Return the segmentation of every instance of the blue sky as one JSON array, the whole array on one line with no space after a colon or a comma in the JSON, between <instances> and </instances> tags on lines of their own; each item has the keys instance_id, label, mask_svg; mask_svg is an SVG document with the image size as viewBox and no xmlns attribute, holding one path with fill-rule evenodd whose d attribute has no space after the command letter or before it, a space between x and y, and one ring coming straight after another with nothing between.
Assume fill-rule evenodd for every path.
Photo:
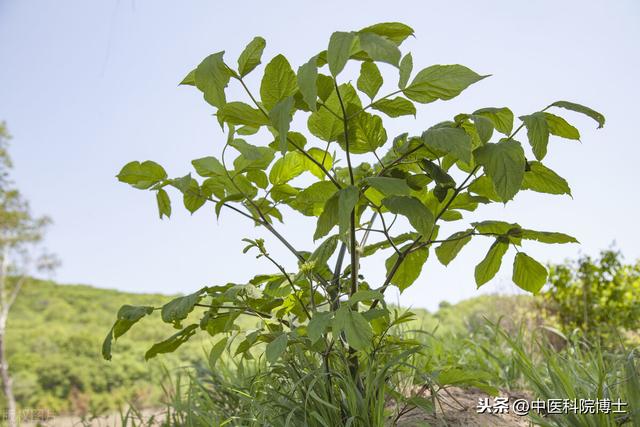
<instances>
[{"instance_id":1,"label":"blue sky","mask_svg":"<svg viewBox=\"0 0 640 427\"><path fill-rule=\"evenodd\" d=\"M334 30L354 30L376 22L401 21L413 26L417 35L404 46L413 52L416 71L431 64L459 63L492 77L477 84L452 101L423 105L416 119L406 118L388 129L390 136L405 130L416 133L455 114L489 106L509 106L517 115L528 114L560 99L586 104L606 114L606 128L596 131L593 121L570 114L562 114L581 129L582 143L552 140L547 164L570 181L574 198L522 193L509 205L479 210L479 217L514 221L531 228L574 234L583 244L562 246L528 245L526 251L542 260L557 261L583 253L595 253L615 241L629 261L640 257L637 188L640 143L637 136L640 4L633 1L532 1L438 2L426 1L310 2L290 1L268 2L160 1L1 1L0 13L0 121L5 119L14 138L12 144L16 180L37 213L48 214L56 221L45 243L64 261L55 278L66 283L82 283L139 292L187 292L207 284L245 281L255 273L272 268L249 255L242 255L242 237L259 237L264 233L227 211L218 222L210 207L191 216L177 207L170 221L158 219L153 196L117 183L114 176L129 160L153 159L164 165L173 177L189 172L191 159L218 153L224 139L209 107L194 88L176 86L183 76L206 55L223 49L230 64L255 34L267 38L266 59L283 52L296 67L325 46ZM457 301L476 294L472 270L491 242L472 242L446 270L432 256L418 282L399 298L403 304L434 309L441 300ZM298 219L279 228L301 248L309 248L308 221ZM480 291L510 290L510 256L495 280ZM372 283L382 280L381 258L366 263ZM269 239L269 250L289 267L294 265L288 254ZM229 99L241 94L232 86Z\"/></svg>"}]
</instances>

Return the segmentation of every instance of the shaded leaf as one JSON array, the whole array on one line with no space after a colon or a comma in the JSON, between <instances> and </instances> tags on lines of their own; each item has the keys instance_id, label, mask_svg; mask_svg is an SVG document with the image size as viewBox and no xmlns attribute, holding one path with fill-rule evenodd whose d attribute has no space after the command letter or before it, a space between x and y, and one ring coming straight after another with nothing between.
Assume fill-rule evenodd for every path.
<instances>
[{"instance_id":1,"label":"shaded leaf","mask_svg":"<svg viewBox=\"0 0 640 427\"><path fill-rule=\"evenodd\" d=\"M273 363L277 361L285 350L287 346L288 342L288 337L286 333L281 333L283 334L278 335L274 340L267 344L265 351L265 355L266 359L269 363Z\"/></svg>"},{"instance_id":2,"label":"shaded leaf","mask_svg":"<svg viewBox=\"0 0 640 427\"><path fill-rule=\"evenodd\" d=\"M505 202L511 200L520 189L523 181L526 162L523 149L519 142L512 140L504 140L495 144L489 143L475 150L476 161L483 166L486 173L490 178L499 197Z\"/></svg>"},{"instance_id":3,"label":"shaded leaf","mask_svg":"<svg viewBox=\"0 0 640 427\"><path fill-rule=\"evenodd\" d=\"M552 170L548 168L541 163L536 161L528 161L529 170L525 171L522 185L522 189L551 194L566 194L571 195L571 191L567 181Z\"/></svg>"},{"instance_id":4,"label":"shaded leaf","mask_svg":"<svg viewBox=\"0 0 640 427\"><path fill-rule=\"evenodd\" d=\"M317 81L318 77L317 64L317 58L315 55L306 63L299 67L297 77L298 86L304 100L311 110L312 111L316 111L316 107L318 94Z\"/></svg>"},{"instance_id":5,"label":"shaded leaf","mask_svg":"<svg viewBox=\"0 0 640 427\"><path fill-rule=\"evenodd\" d=\"M199 64L194 73L195 84L198 89L203 92L204 98L208 103L218 108L222 106L226 103L225 90L230 79L231 75L227 67L224 63L223 58L224 52L218 52L207 57Z\"/></svg>"},{"instance_id":6,"label":"shaded leaf","mask_svg":"<svg viewBox=\"0 0 640 427\"><path fill-rule=\"evenodd\" d=\"M348 32L335 32L331 35L327 53L327 60L331 74L335 77L343 70L350 56L353 45L355 41L355 34Z\"/></svg>"},{"instance_id":7,"label":"shaded leaf","mask_svg":"<svg viewBox=\"0 0 640 427\"><path fill-rule=\"evenodd\" d=\"M375 61L384 62L398 67L401 55L400 51L395 43L389 40L384 37L371 32L359 32L360 47L367 53L369 57Z\"/></svg>"},{"instance_id":8,"label":"shaded leaf","mask_svg":"<svg viewBox=\"0 0 640 427\"><path fill-rule=\"evenodd\" d=\"M551 106L567 109L576 112L584 114L590 117L595 120L598 124L598 128L602 128L605 123L605 117L600 113L588 107L578 104L570 102L564 101L557 101L550 105Z\"/></svg>"},{"instance_id":9,"label":"shaded leaf","mask_svg":"<svg viewBox=\"0 0 640 427\"><path fill-rule=\"evenodd\" d=\"M385 98L375 102L372 106L373 109L380 111L393 118L408 115L416 116L416 109L413 103L406 99L401 97L396 97L392 99Z\"/></svg>"},{"instance_id":10,"label":"shaded leaf","mask_svg":"<svg viewBox=\"0 0 640 427\"><path fill-rule=\"evenodd\" d=\"M527 135L529 142L532 147L536 159L541 160L544 158L547 152L547 148L550 134L546 118L544 112L537 112L533 114L519 117L524 123L527 129Z\"/></svg>"},{"instance_id":11,"label":"shaded leaf","mask_svg":"<svg viewBox=\"0 0 640 427\"><path fill-rule=\"evenodd\" d=\"M261 63L261 58L267 42L261 37L255 37L245 48L238 59L238 71L241 77L243 77L249 73Z\"/></svg>"},{"instance_id":12,"label":"shaded leaf","mask_svg":"<svg viewBox=\"0 0 640 427\"><path fill-rule=\"evenodd\" d=\"M463 129L443 126L437 126L429 129L422 134L422 140L426 146L440 152L451 154L463 162L468 163L471 161L471 154L472 146L471 139Z\"/></svg>"},{"instance_id":13,"label":"shaded leaf","mask_svg":"<svg viewBox=\"0 0 640 427\"><path fill-rule=\"evenodd\" d=\"M294 94L297 88L297 78L288 61L284 56L280 54L274 57L265 68L264 75L261 82L260 90L260 94L263 105L267 110L271 110L277 103Z\"/></svg>"},{"instance_id":14,"label":"shaded leaf","mask_svg":"<svg viewBox=\"0 0 640 427\"><path fill-rule=\"evenodd\" d=\"M428 248L423 247L408 254L398 268L392 278L390 283L398 287L401 292L415 282L420 275L423 267L428 257ZM398 254L394 253L391 257L386 260L385 264L388 276L391 272L393 265L397 262ZM401 251L405 250L409 247L402 247Z\"/></svg>"},{"instance_id":15,"label":"shaded leaf","mask_svg":"<svg viewBox=\"0 0 640 427\"><path fill-rule=\"evenodd\" d=\"M445 242L441 243L435 250L437 257L442 264L446 266L457 256L460 251L472 238L471 233L474 230L468 229L468 230L457 232L448 237Z\"/></svg>"},{"instance_id":16,"label":"shaded leaf","mask_svg":"<svg viewBox=\"0 0 640 427\"><path fill-rule=\"evenodd\" d=\"M477 286L481 286L493 278L499 270L501 265L502 259L508 248L508 243L502 239L496 239L490 248L484 259L476 266L474 275Z\"/></svg>"},{"instance_id":17,"label":"shaded leaf","mask_svg":"<svg viewBox=\"0 0 640 427\"><path fill-rule=\"evenodd\" d=\"M361 65L360 74L357 83L357 88L368 96L373 99L378 92L383 83L383 79L377 66L374 62L364 61Z\"/></svg>"},{"instance_id":18,"label":"shaded leaf","mask_svg":"<svg viewBox=\"0 0 640 427\"><path fill-rule=\"evenodd\" d=\"M421 201L414 197L402 196L391 196L384 199L383 202L384 207L393 213L402 215L406 217L414 228L423 236L429 236L434 225L434 217L432 213L427 207L423 205Z\"/></svg>"}]
</instances>

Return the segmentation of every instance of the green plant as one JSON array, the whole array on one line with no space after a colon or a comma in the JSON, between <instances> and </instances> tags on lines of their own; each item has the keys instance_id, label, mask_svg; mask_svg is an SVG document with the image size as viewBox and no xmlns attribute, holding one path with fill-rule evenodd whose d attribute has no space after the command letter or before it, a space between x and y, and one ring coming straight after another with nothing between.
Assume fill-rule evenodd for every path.
<instances>
[{"instance_id":1,"label":"green plant","mask_svg":"<svg viewBox=\"0 0 640 427\"><path fill-rule=\"evenodd\" d=\"M219 159L209 155L191 162L203 182L190 175L170 179L162 166L151 161L127 163L118 174L118 179L138 189L155 192L160 217L171 216L171 201L166 189L173 188L182 194L183 205L192 213L211 202L218 216L224 207L244 217L277 239L299 263L292 271L271 255L262 238L246 239L246 249L272 265L275 270L252 278L245 284L215 284L173 300L161 307L123 305L103 345L103 356L110 360L112 343L141 319L159 310L163 321L174 325L180 331L146 351L146 359L175 350L200 330L219 338L212 348L212 358L231 345L235 355L247 359L260 357L275 368L283 358L292 366L308 366L302 376L324 390L325 412L293 412L311 424L332 424L338 417L355 425L378 425L384 414L384 394L393 391L371 378L391 359L400 367L399 355L415 346L412 341L385 334L395 321L383 298L391 284L403 291L417 280L432 248L446 266L475 235L493 240L487 254L474 271L478 287L495 276L510 245L516 248L513 280L521 288L536 293L548 277L545 267L518 249L524 240L552 243L575 243L575 238L561 233L536 231L501 221L477 221L444 239L438 237L441 223L459 224L464 212L473 211L481 204L507 203L522 189L553 194L570 194L567 182L543 164L550 135L578 140L578 129L547 110L562 108L585 114L604 126L604 116L586 107L563 101L555 102L540 111L520 117L522 123L513 131L514 114L507 108L483 108L434 125L417 137L404 132L389 141L380 113L390 119L417 114L416 105L451 99L485 77L461 65L434 65L419 71L411 80L413 64L411 53L401 56L400 45L414 30L401 23L382 23L354 32L334 32L327 48L294 71L284 55L277 55L266 65L257 98L245 79L261 62L265 40L256 36L238 58L237 70L225 63L222 51L206 57L181 83L199 88L207 102L217 109L216 118L227 136ZM297 249L277 228L276 221L285 222L294 211L317 221L313 241L324 240L310 251ZM386 253L386 278L366 277L360 266L360 259ZM396 87L383 96L377 96L384 82L379 65L399 71ZM245 91L252 104L227 100L225 89L232 80ZM241 316L252 316L262 321L256 330L238 330L236 320ZM515 138L525 127L535 160L526 159L524 148ZM353 64L360 65L355 88L344 76ZM293 130L293 117L307 116L305 134ZM194 322L190 315L195 309L203 309L201 318ZM389 348L392 353L375 351L379 347ZM354 405L353 396L360 396L361 401ZM226 158L235 152L232 164ZM401 400L400 393L388 395Z\"/></svg>"},{"instance_id":2,"label":"green plant","mask_svg":"<svg viewBox=\"0 0 640 427\"><path fill-rule=\"evenodd\" d=\"M616 426L627 423L631 426L640 426L640 366L637 350L621 352L612 352L604 350L598 345L593 345L571 337L566 348L559 352L543 337L534 336L533 348L527 350L521 338L513 338L497 327L496 331L512 348L511 359L518 366L527 387L537 399L568 401L568 409L552 413L531 411L529 415L535 424L545 427L563 427L567 426L584 427L591 426L595 427ZM571 406L581 407L580 400L605 400L614 405L605 411L588 412L580 409L574 410ZM620 406L611 402L623 402Z\"/></svg>"},{"instance_id":3,"label":"green plant","mask_svg":"<svg viewBox=\"0 0 640 427\"><path fill-rule=\"evenodd\" d=\"M640 327L640 263L624 264L620 252L613 250L604 250L595 260L588 256L584 256L577 260L551 266L549 275L550 287L541 294L546 312L559 323L564 332L568 333L575 329L579 329L591 340L610 344L614 344L627 332L637 331ZM636 344L639 338L635 336Z\"/></svg>"}]
</instances>

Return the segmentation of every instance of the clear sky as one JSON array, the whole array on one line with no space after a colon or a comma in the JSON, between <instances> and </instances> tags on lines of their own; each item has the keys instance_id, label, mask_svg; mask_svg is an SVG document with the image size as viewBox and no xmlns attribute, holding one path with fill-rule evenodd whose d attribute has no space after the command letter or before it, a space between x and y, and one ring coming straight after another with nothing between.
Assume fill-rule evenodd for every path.
<instances>
[{"instance_id":1,"label":"clear sky","mask_svg":"<svg viewBox=\"0 0 640 427\"><path fill-rule=\"evenodd\" d=\"M640 148L638 137L640 5L637 1L421 1L224 2L212 1L37 1L0 0L0 117L13 133L12 152L16 168L14 177L37 213L50 215L56 221L45 242L63 261L57 280L141 292L187 292L208 284L246 281L254 274L272 268L250 255L242 255L242 237L259 237L264 233L228 211L217 222L212 208L203 209L192 216L175 206L172 220L159 221L153 196L118 183L113 176L130 160L152 159L164 165L172 177L188 173L191 159L218 153L223 137L209 107L194 88L176 86L185 74L208 54L224 49L230 64L255 34L267 38L266 59L283 52L296 67L325 47L332 31L354 30L376 22L401 21L413 26L417 35L403 46L413 52L416 71L431 64L460 63L491 77L473 86L453 101L423 105L416 119L408 118L388 130L391 136L405 129L415 134L458 113L490 106L508 106L518 115L531 113L560 98L589 105L607 115L606 128L596 131L593 121L569 113L562 114L581 129L582 143L553 139L547 164L570 181L574 199L526 192L505 206L478 210L481 217L514 221L531 228L574 234L583 244L554 246L530 243L524 250L544 261L558 261L584 253L593 254L615 241L629 261L640 257L638 184ZM441 300L457 301L476 294L472 270L491 242L479 240L470 244L446 270L432 256L417 283L399 298L403 304L434 309ZM309 221L294 221L279 228L301 248L309 248ZM511 289L510 255L495 280L480 291ZM379 282L384 271L380 258L366 263L372 284ZM270 252L291 267L290 255L269 239ZM230 99L240 92L230 88Z\"/></svg>"}]
</instances>

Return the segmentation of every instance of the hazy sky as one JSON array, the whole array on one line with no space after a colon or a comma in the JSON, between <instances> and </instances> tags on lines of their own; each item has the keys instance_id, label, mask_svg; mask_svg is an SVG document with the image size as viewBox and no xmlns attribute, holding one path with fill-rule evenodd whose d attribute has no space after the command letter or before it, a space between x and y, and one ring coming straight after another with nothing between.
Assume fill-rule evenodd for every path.
<instances>
[{"instance_id":1,"label":"hazy sky","mask_svg":"<svg viewBox=\"0 0 640 427\"><path fill-rule=\"evenodd\" d=\"M582 245L552 246L530 243L524 249L541 260L555 261L608 247L614 240L629 260L640 257L639 207L637 186L640 143L638 136L640 5L637 1L415 1L229 2L205 1L0 1L0 121L5 119L14 138L12 144L16 180L37 213L50 215L55 221L46 243L63 261L56 278L64 283L82 283L139 292L186 292L208 284L245 281L258 271L270 271L271 266L242 253L242 237L258 237L265 233L228 211L217 222L210 206L191 216L175 200L172 220L159 221L153 194L138 191L117 182L114 176L127 161L152 159L164 165L172 177L190 172L190 159L218 153L224 139L209 107L194 88L176 86L185 74L208 54L224 49L232 65L245 44L256 34L268 39L264 60L283 52L296 67L326 46L332 31L355 30L375 22L402 21L414 27L417 35L403 46L413 52L415 71L432 64L460 63L491 77L473 86L453 101L423 105L416 119L406 118L388 129L390 137L404 130L417 134L435 123L485 106L508 106L518 115L531 113L559 99L584 103L606 114L606 128L596 131L595 122L571 113L561 114L581 129L582 143L553 139L547 164L570 181L574 199L526 192L504 207L479 209L479 217L514 221L531 228L575 234ZM445 270L432 255L417 283L400 297L401 303L434 309L442 299L454 302L476 294L472 270L491 244L490 240L477 240L464 249L462 255ZM295 221L278 227L301 248L310 249L307 236L311 222ZM496 279L481 291L510 290L511 252ZM372 284L381 282L384 271L379 258L365 264ZM269 250L285 264L294 265L288 253L270 239ZM229 100L241 94L235 86L230 87Z\"/></svg>"}]
</instances>

